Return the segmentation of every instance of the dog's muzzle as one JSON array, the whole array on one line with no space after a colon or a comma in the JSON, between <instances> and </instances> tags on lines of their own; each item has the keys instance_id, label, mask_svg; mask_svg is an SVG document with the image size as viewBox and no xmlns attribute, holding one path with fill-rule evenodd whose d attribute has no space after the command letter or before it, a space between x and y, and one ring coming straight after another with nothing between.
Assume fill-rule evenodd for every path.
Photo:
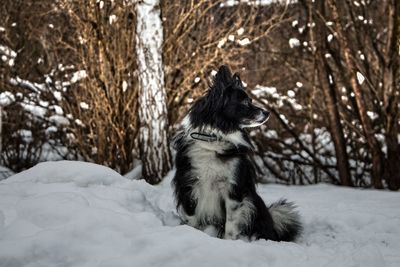
<instances>
[{"instance_id":1,"label":"dog's muzzle","mask_svg":"<svg viewBox=\"0 0 400 267\"><path fill-rule=\"evenodd\" d=\"M260 108L257 114L254 118L249 120L245 120L241 123L241 127L244 128L252 127L256 127L260 126L265 123L268 119L270 115L270 112L267 111Z\"/></svg>"}]
</instances>

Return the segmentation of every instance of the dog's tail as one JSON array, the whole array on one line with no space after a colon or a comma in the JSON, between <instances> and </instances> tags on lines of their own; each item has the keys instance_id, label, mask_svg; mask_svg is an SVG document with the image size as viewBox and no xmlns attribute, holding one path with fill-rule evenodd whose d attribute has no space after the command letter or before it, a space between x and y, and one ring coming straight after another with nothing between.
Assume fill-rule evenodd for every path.
<instances>
[{"instance_id":1,"label":"dog's tail","mask_svg":"<svg viewBox=\"0 0 400 267\"><path fill-rule=\"evenodd\" d=\"M296 206L293 202L289 202L288 203L286 199L282 199L270 205L269 210L273 220L274 224L274 228L278 236L278 240L285 241L294 241L301 233L303 228L301 222L299 213L296 210Z\"/></svg>"}]
</instances>

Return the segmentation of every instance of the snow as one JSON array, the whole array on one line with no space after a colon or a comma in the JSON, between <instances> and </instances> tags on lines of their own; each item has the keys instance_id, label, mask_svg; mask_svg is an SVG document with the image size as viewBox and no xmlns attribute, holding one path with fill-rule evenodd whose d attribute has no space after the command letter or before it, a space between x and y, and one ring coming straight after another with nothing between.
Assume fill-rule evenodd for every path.
<instances>
[{"instance_id":1,"label":"snow","mask_svg":"<svg viewBox=\"0 0 400 267\"><path fill-rule=\"evenodd\" d=\"M75 83L82 79L86 78L87 76L87 74L85 70L81 70L74 72L70 81L71 83Z\"/></svg>"},{"instance_id":2,"label":"snow","mask_svg":"<svg viewBox=\"0 0 400 267\"><path fill-rule=\"evenodd\" d=\"M75 119L75 123L80 126L83 127L84 127L84 126L83 122L79 119Z\"/></svg>"},{"instance_id":3,"label":"snow","mask_svg":"<svg viewBox=\"0 0 400 267\"><path fill-rule=\"evenodd\" d=\"M123 176L126 178L132 180L137 180L141 179L142 169L142 164L140 164L138 165L130 171Z\"/></svg>"},{"instance_id":4,"label":"snow","mask_svg":"<svg viewBox=\"0 0 400 267\"><path fill-rule=\"evenodd\" d=\"M373 120L377 119L378 117L379 119L379 115L376 113L372 111L367 111L367 113L368 117L369 117Z\"/></svg>"},{"instance_id":5,"label":"snow","mask_svg":"<svg viewBox=\"0 0 400 267\"><path fill-rule=\"evenodd\" d=\"M128 85L126 81L124 80L122 84L122 88L123 92L127 92L126 91L128 87Z\"/></svg>"},{"instance_id":6,"label":"snow","mask_svg":"<svg viewBox=\"0 0 400 267\"><path fill-rule=\"evenodd\" d=\"M400 262L400 211L398 207L400 194L394 192L354 189L323 184L311 186L258 185L258 191L267 203L284 197L296 202L303 219L305 228L303 236L297 243L277 242L261 240L250 242L217 239L188 226L180 224L175 211L170 183L173 173L172 171L159 186L151 186L141 180L129 180L108 168L90 163L63 161L43 163L0 182L0 266L210 266L390 266L399 266Z\"/></svg>"},{"instance_id":7,"label":"snow","mask_svg":"<svg viewBox=\"0 0 400 267\"><path fill-rule=\"evenodd\" d=\"M244 46L251 44L251 40L250 42L249 38L244 38L242 39L237 41L239 45Z\"/></svg>"},{"instance_id":8,"label":"snow","mask_svg":"<svg viewBox=\"0 0 400 267\"><path fill-rule=\"evenodd\" d=\"M101 1L99 3L99 8L102 9L104 5L104 3L105 2Z\"/></svg>"},{"instance_id":9,"label":"snow","mask_svg":"<svg viewBox=\"0 0 400 267\"><path fill-rule=\"evenodd\" d=\"M255 94L255 95L260 96L264 93L271 95L276 94L277 92L277 91L276 87L259 86L255 86L257 87L251 91Z\"/></svg>"},{"instance_id":10,"label":"snow","mask_svg":"<svg viewBox=\"0 0 400 267\"><path fill-rule=\"evenodd\" d=\"M302 105L298 103L294 97L295 96L295 92L291 90L288 90L287 95L288 96L279 93L275 87L272 87L256 85L252 92L255 95L262 98L269 95L270 99L269 104L271 104L278 107L282 107L287 101L294 109L299 110L303 109ZM262 100L265 101L265 99Z\"/></svg>"},{"instance_id":11,"label":"snow","mask_svg":"<svg viewBox=\"0 0 400 267\"><path fill-rule=\"evenodd\" d=\"M358 82L361 86L365 80L365 77L362 75L363 74L357 71L356 75L357 77Z\"/></svg>"},{"instance_id":12,"label":"snow","mask_svg":"<svg viewBox=\"0 0 400 267\"><path fill-rule=\"evenodd\" d=\"M14 66L16 54L16 52L5 46L0 45L0 51L1 59L2 61L7 63L10 67Z\"/></svg>"},{"instance_id":13,"label":"snow","mask_svg":"<svg viewBox=\"0 0 400 267\"><path fill-rule=\"evenodd\" d=\"M17 55L17 53L8 47L6 46L0 45L0 50L1 54L3 54L8 57L11 58L15 58Z\"/></svg>"},{"instance_id":14,"label":"snow","mask_svg":"<svg viewBox=\"0 0 400 267\"><path fill-rule=\"evenodd\" d=\"M309 23L307 23L307 25L310 29L311 28L315 27L315 23L313 22Z\"/></svg>"},{"instance_id":15,"label":"snow","mask_svg":"<svg viewBox=\"0 0 400 267\"><path fill-rule=\"evenodd\" d=\"M8 177L13 175L15 173L13 172L9 169L5 167L0 165L0 180L6 179ZM1 218L1 214L0 216Z\"/></svg>"},{"instance_id":16,"label":"snow","mask_svg":"<svg viewBox=\"0 0 400 267\"><path fill-rule=\"evenodd\" d=\"M114 23L117 19L116 15L110 15L109 18L109 23L110 25Z\"/></svg>"},{"instance_id":17,"label":"snow","mask_svg":"<svg viewBox=\"0 0 400 267\"><path fill-rule=\"evenodd\" d=\"M226 38L222 38L218 43L217 46L218 48L222 48L226 42L228 40Z\"/></svg>"},{"instance_id":18,"label":"snow","mask_svg":"<svg viewBox=\"0 0 400 267\"><path fill-rule=\"evenodd\" d=\"M292 48L300 46L300 41L296 38L290 38L289 40L289 44L290 48Z\"/></svg>"},{"instance_id":19,"label":"snow","mask_svg":"<svg viewBox=\"0 0 400 267\"><path fill-rule=\"evenodd\" d=\"M89 109L89 105L85 102L80 102L80 107L83 109Z\"/></svg>"},{"instance_id":20,"label":"snow","mask_svg":"<svg viewBox=\"0 0 400 267\"><path fill-rule=\"evenodd\" d=\"M292 90L288 90L287 93L288 97L293 98L295 97L295 92Z\"/></svg>"},{"instance_id":21,"label":"snow","mask_svg":"<svg viewBox=\"0 0 400 267\"><path fill-rule=\"evenodd\" d=\"M44 118L46 114L46 109L38 106L33 102L29 101L26 102L28 103L21 103L21 106L27 111L36 116L40 118Z\"/></svg>"},{"instance_id":22,"label":"snow","mask_svg":"<svg viewBox=\"0 0 400 267\"><path fill-rule=\"evenodd\" d=\"M64 113L64 112L61 106L57 105L53 105L49 106L49 109L54 111L55 113L55 114L59 115L63 115Z\"/></svg>"},{"instance_id":23,"label":"snow","mask_svg":"<svg viewBox=\"0 0 400 267\"><path fill-rule=\"evenodd\" d=\"M47 119L51 122L58 126L69 125L69 120L63 116L56 114L51 116Z\"/></svg>"},{"instance_id":24,"label":"snow","mask_svg":"<svg viewBox=\"0 0 400 267\"><path fill-rule=\"evenodd\" d=\"M29 143L33 141L32 132L32 131L25 129L20 129L13 133L14 138L15 137L19 137L18 136L22 138L22 139L25 143Z\"/></svg>"},{"instance_id":25,"label":"snow","mask_svg":"<svg viewBox=\"0 0 400 267\"><path fill-rule=\"evenodd\" d=\"M8 63L10 65L8 66L13 66L15 62L15 60L14 59L10 59Z\"/></svg>"},{"instance_id":26,"label":"snow","mask_svg":"<svg viewBox=\"0 0 400 267\"><path fill-rule=\"evenodd\" d=\"M14 96L11 92L7 91L0 93L0 106L3 107L7 106L14 102L15 101L15 97Z\"/></svg>"},{"instance_id":27,"label":"snow","mask_svg":"<svg viewBox=\"0 0 400 267\"><path fill-rule=\"evenodd\" d=\"M52 91L53 94L56 100L61 101L62 99L62 97L61 92L56 91Z\"/></svg>"}]
</instances>

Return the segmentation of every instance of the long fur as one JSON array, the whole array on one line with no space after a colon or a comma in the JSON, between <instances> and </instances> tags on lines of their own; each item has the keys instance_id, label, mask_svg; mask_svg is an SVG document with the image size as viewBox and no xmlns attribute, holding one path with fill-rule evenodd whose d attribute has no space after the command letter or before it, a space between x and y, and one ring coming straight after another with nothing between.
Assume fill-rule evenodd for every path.
<instances>
[{"instance_id":1,"label":"long fur","mask_svg":"<svg viewBox=\"0 0 400 267\"><path fill-rule=\"evenodd\" d=\"M238 74L232 75L227 67L222 66L216 75L212 85L206 94L196 101L183 121L181 130L175 138L176 158L176 172L173 183L178 211L185 223L202 230L213 228L219 237L229 239L244 237L251 239L266 239L280 241L293 241L300 233L302 228L299 217L294 204L283 200L274 203L268 208L256 191L256 174L252 152L253 148L245 128L258 126L265 122L269 116L268 112L252 104L251 100L245 92ZM204 140L194 139L192 133L200 133L206 136L215 136L216 139Z\"/></svg>"}]
</instances>

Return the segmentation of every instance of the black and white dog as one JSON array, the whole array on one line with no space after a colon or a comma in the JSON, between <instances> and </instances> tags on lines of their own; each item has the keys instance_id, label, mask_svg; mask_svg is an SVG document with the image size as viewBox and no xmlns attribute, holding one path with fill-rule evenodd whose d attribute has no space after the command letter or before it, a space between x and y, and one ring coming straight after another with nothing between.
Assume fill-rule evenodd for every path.
<instances>
[{"instance_id":1,"label":"black and white dog","mask_svg":"<svg viewBox=\"0 0 400 267\"><path fill-rule=\"evenodd\" d=\"M300 233L302 228L294 204L282 199L267 208L262 199L257 193L255 184L256 173L252 156L252 146L245 128L261 126L270 117L268 112L252 104L252 100L245 92L242 82L237 74L232 75L227 66L221 66L214 79L212 86L205 95L196 101L182 123L182 129L175 138L176 158L176 172L173 182L178 210L184 222L198 229L214 232L217 236L227 239L247 238L251 240L261 238L278 241L293 241Z\"/></svg>"}]
</instances>

